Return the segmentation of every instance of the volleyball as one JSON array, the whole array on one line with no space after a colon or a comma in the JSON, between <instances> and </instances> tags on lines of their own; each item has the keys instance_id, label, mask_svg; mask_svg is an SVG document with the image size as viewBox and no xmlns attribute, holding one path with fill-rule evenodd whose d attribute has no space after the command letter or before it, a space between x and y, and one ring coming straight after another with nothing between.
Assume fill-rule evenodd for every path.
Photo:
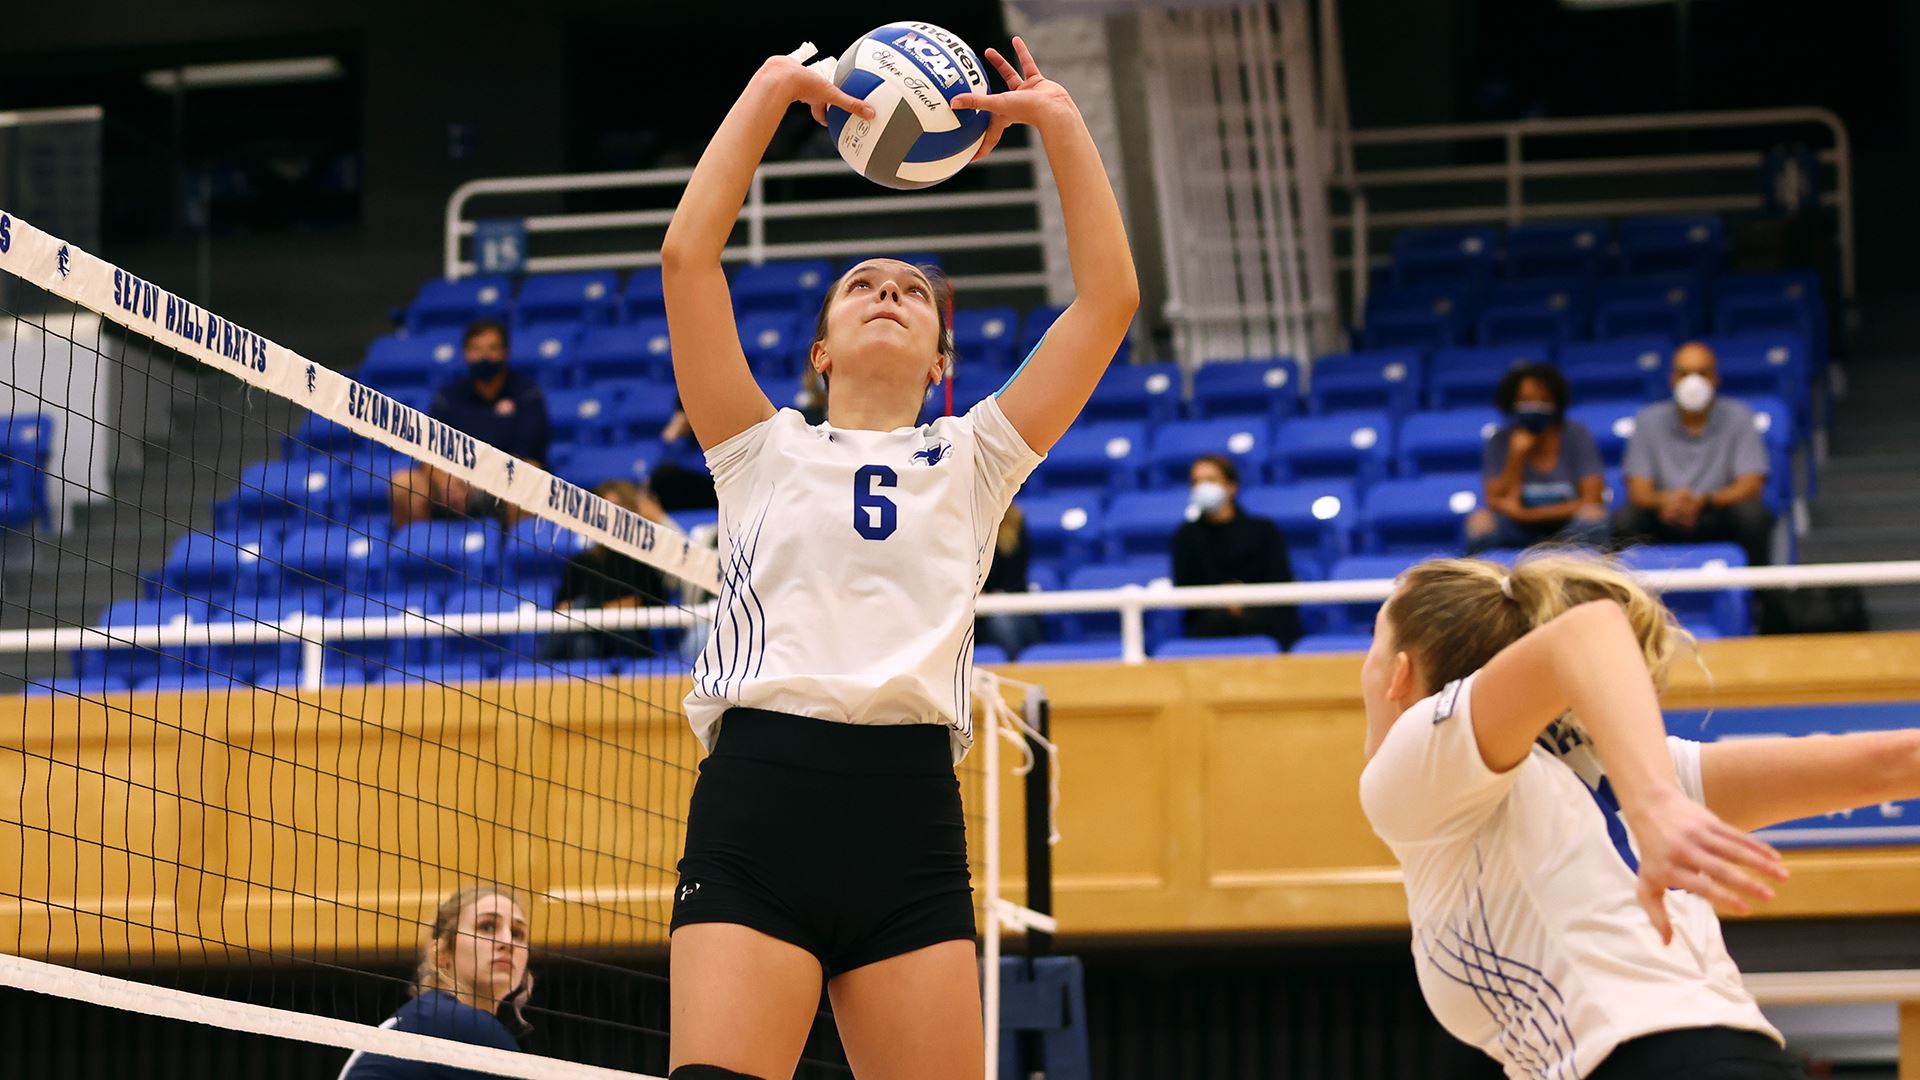
<instances>
[{"instance_id":1,"label":"volleyball","mask_svg":"<svg viewBox=\"0 0 1920 1080\"><path fill-rule=\"evenodd\" d=\"M837 86L874 106L874 119L862 119L834 106L828 109L828 127L839 153L855 170L875 182L896 189L922 189L950 178L971 160L987 130L990 117L983 111L953 108L949 101L959 94L988 92L982 61L969 46L950 32L922 21L886 24L862 36L840 56L832 78Z\"/></svg>"}]
</instances>

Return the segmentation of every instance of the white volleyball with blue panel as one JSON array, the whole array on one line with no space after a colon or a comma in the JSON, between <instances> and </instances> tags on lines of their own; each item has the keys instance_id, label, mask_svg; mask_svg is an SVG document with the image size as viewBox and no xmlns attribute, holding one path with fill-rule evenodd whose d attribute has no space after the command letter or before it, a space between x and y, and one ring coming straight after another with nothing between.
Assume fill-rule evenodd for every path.
<instances>
[{"instance_id":1,"label":"white volleyball with blue panel","mask_svg":"<svg viewBox=\"0 0 1920 1080\"><path fill-rule=\"evenodd\" d=\"M830 106L827 126L840 154L854 169L875 182L896 189L924 188L948 179L968 163L979 148L991 118L983 111L952 108L951 99L961 94L988 92L983 65L971 48L953 34L926 22L906 22L884 25L862 36L840 56L833 78L844 91L873 105L876 116L870 121Z\"/></svg>"}]
</instances>

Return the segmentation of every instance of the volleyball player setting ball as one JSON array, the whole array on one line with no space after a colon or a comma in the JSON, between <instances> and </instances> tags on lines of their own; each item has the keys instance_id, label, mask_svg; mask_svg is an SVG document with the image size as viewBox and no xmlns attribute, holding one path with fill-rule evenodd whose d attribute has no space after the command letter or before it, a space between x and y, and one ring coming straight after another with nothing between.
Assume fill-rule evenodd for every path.
<instances>
[{"instance_id":1,"label":"volleyball player setting ball","mask_svg":"<svg viewBox=\"0 0 1920 1080\"><path fill-rule=\"evenodd\" d=\"M1565 554L1524 559L1512 571L1484 560L1435 560L1408 570L1383 608L1361 673L1368 728L1360 798L1369 821L1403 866L1419 981L1432 1012L1451 1033L1496 1058L1510 1077L1609 1080L1781 1080L1805 1077L1752 999L1726 950L1713 903L1744 913L1786 874L1777 853L1742 830L1920 793L1916 732L1698 743L1666 736L1656 696L1672 661L1692 644L1662 605L1619 569L1601 559Z\"/></svg>"},{"instance_id":2,"label":"volleyball player setting ball","mask_svg":"<svg viewBox=\"0 0 1920 1080\"><path fill-rule=\"evenodd\" d=\"M825 982L847 1057L861 1080L978 1078L985 1064L962 805L953 766L971 743L970 675L975 598L989 567L997 524L1021 483L1077 415L1124 337L1137 305L1137 283L1119 209L1092 139L1067 91L1044 76L1021 40L1013 41L1019 69L989 49L1007 91L958 95L952 105L992 114L980 155L1014 122L1033 126L1059 188L1077 296L1012 380L965 415L914 427L922 403L954 362L944 291L925 269L883 258L861 262L831 286L807 358L827 384L826 422L810 427L796 410L775 408L753 380L738 339L721 255L754 173L784 112L797 102L822 119L829 103L867 120L874 110L788 56L766 60L734 105L698 162L662 247L664 283L676 378L686 413L714 475L721 511L723 579L711 639L696 664L686 711L708 751L691 802L671 934L671 1078L789 1077L796 1066Z\"/></svg>"}]
</instances>

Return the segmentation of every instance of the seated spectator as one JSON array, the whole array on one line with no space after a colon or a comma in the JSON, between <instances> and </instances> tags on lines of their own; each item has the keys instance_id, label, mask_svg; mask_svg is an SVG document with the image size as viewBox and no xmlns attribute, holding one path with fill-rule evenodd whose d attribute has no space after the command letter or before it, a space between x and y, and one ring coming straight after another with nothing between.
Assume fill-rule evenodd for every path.
<instances>
[{"instance_id":1,"label":"seated spectator","mask_svg":"<svg viewBox=\"0 0 1920 1080\"><path fill-rule=\"evenodd\" d=\"M1177 586L1291 582L1293 575L1284 535L1273 521L1245 513L1237 504L1238 472L1232 461L1220 455L1203 455L1190 468L1192 502L1200 516L1179 526L1172 539L1174 582ZM1183 615L1183 633L1189 637L1271 636L1284 648L1301 635L1297 608L1290 606L1253 608L1233 607L1189 609Z\"/></svg>"},{"instance_id":2,"label":"seated spectator","mask_svg":"<svg viewBox=\"0 0 1920 1080\"><path fill-rule=\"evenodd\" d=\"M455 892L439 905L414 977L413 996L381 1027L513 1051L521 1050L518 1039L532 1029L520 1014L532 990L533 980L528 968L529 930L525 913L509 890L493 886L472 886ZM357 1052L348 1058L338 1080L457 1080L477 1074L435 1063Z\"/></svg>"},{"instance_id":3,"label":"seated spectator","mask_svg":"<svg viewBox=\"0 0 1920 1080\"><path fill-rule=\"evenodd\" d=\"M571 558L566 567L555 599L554 610L615 609L662 604L669 587L665 575L655 568L598 544ZM647 630L593 630L553 635L545 651L548 659L596 659L648 655L652 652ZM646 489L631 481L617 480L604 483L595 491L603 498L652 521L672 525L657 499Z\"/></svg>"},{"instance_id":4,"label":"seated spectator","mask_svg":"<svg viewBox=\"0 0 1920 1080\"><path fill-rule=\"evenodd\" d=\"M994 557L982 591L989 593L1023 593L1029 591L1030 564L1027 533L1022 512L1017 505L1010 505L1002 519L996 536ZM1017 658L1026 647L1041 640L1043 636L1040 617L1030 614L998 614L978 617L976 624L976 641L998 645L1010 657Z\"/></svg>"},{"instance_id":5,"label":"seated spectator","mask_svg":"<svg viewBox=\"0 0 1920 1080\"><path fill-rule=\"evenodd\" d=\"M533 378L508 368L509 334L503 323L483 318L471 323L462 337L467 370L440 388L428 408L428 416L529 463L543 467L550 447L550 420L545 396ZM397 527L437 517L479 517L500 514L501 504L495 497L438 468L423 464L394 472L390 480L392 516Z\"/></svg>"},{"instance_id":6,"label":"seated spectator","mask_svg":"<svg viewBox=\"0 0 1920 1080\"><path fill-rule=\"evenodd\" d=\"M1566 418L1570 395L1564 376L1551 364L1524 361L1508 371L1495 392L1496 405L1509 420L1485 444L1483 458L1485 505L1467 518L1466 531L1470 554L1493 548L1524 548L1550 539L1598 547L1608 543L1604 466L1591 431L1582 423Z\"/></svg>"},{"instance_id":7,"label":"seated spectator","mask_svg":"<svg viewBox=\"0 0 1920 1080\"><path fill-rule=\"evenodd\" d=\"M1674 355L1671 376L1673 400L1647 406L1638 413L1624 459L1628 502L1615 515L1614 530L1620 542L1733 542L1744 548L1750 566L1768 563L1775 516L1763 501L1770 461L1750 407L1736 400L1718 398L1719 377L1716 357L1708 346L1697 342L1682 345Z\"/></svg>"}]
</instances>

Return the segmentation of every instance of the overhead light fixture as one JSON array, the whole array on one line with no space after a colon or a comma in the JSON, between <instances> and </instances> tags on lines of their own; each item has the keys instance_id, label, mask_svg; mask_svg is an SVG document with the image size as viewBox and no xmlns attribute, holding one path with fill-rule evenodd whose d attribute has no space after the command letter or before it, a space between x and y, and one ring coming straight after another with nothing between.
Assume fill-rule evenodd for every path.
<instances>
[{"instance_id":1,"label":"overhead light fixture","mask_svg":"<svg viewBox=\"0 0 1920 1080\"><path fill-rule=\"evenodd\" d=\"M345 73L337 58L325 56L273 60L194 65L148 71L141 77L144 84L155 91L170 93L184 89L267 85L324 81L340 78Z\"/></svg>"}]
</instances>

